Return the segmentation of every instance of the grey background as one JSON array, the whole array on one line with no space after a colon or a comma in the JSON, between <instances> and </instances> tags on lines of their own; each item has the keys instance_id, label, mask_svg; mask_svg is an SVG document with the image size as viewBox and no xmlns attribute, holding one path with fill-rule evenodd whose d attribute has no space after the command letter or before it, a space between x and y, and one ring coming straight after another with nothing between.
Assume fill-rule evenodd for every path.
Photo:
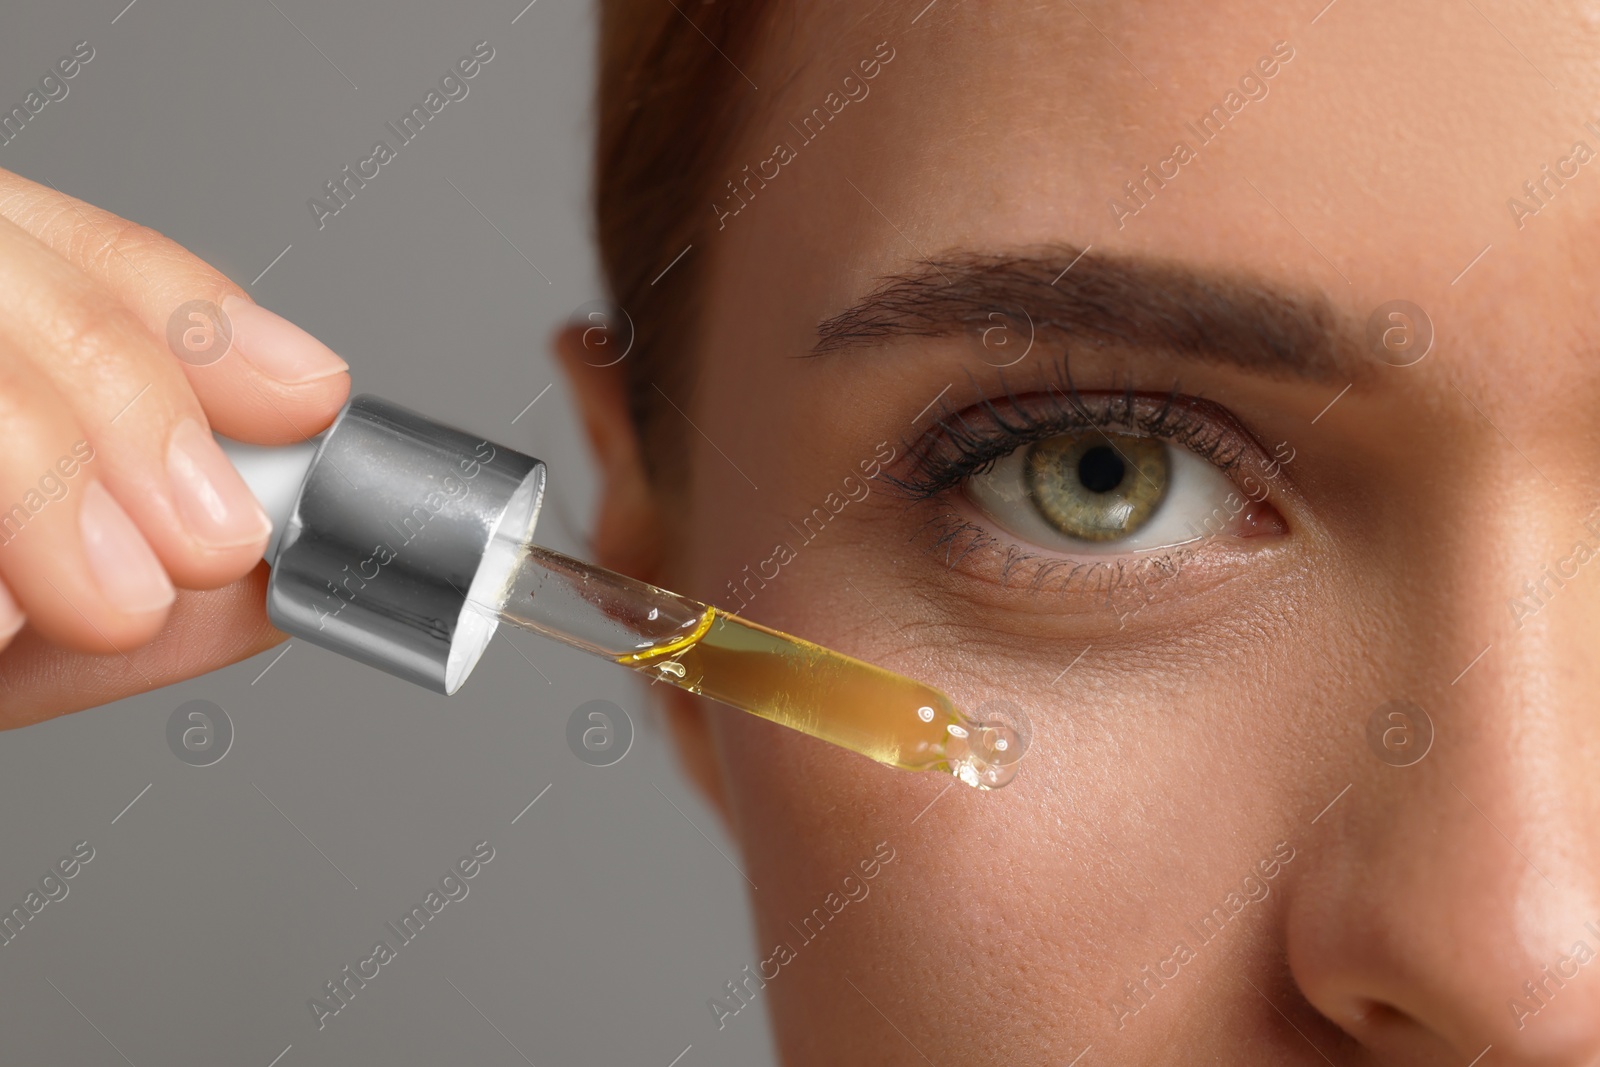
<instances>
[{"instance_id":1,"label":"grey background","mask_svg":"<svg viewBox=\"0 0 1600 1067\"><path fill-rule=\"evenodd\" d=\"M652 1065L771 1064L764 1004L743 1012L719 1033L706 1002L756 956L734 852L711 813L686 786L638 685L621 671L523 634L496 643L456 698L439 697L297 641L207 677L0 736L0 910L9 910L80 839L97 854L0 956L0 1023L6 1063L277 1064L423 1063ZM548 333L577 306L600 296L587 216L594 11L573 0L472 0L464 3L150 0L35 4L0 13L0 111L9 110L81 39L96 56L0 153L0 165L165 232L246 286L258 301L314 331L350 362L357 390L377 393L541 457L552 465L553 499L539 532L554 547L579 553L594 497L572 407L546 353ZM307 1003L482 838L497 850L462 901L451 904L319 1033ZM480 39L496 50L464 100L452 102L319 233L306 200L358 159ZM594 697L629 709L637 727L633 750L612 768L585 766L565 744L568 714ZM234 722L233 750L210 768L185 765L166 746L169 713L192 698L217 702Z\"/></svg>"}]
</instances>

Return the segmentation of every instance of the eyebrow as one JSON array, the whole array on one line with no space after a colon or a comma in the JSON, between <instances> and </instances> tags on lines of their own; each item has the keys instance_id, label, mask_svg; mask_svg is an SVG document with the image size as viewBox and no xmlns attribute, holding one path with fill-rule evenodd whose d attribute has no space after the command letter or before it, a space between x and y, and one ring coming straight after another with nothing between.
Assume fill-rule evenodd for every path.
<instances>
[{"instance_id":1,"label":"eyebrow","mask_svg":"<svg viewBox=\"0 0 1600 1067\"><path fill-rule=\"evenodd\" d=\"M899 337L933 338L980 332L1001 322L1030 323L1035 335L1050 333L1071 340L1152 350L1199 362L1231 365L1267 377L1329 381L1356 377L1348 355L1360 344L1359 330L1319 292L1275 285L1255 276L1150 257L1097 254L1068 246L1050 246L1013 253L955 252L920 261L908 271L881 277L865 298L819 324L813 356L880 345Z\"/></svg>"}]
</instances>

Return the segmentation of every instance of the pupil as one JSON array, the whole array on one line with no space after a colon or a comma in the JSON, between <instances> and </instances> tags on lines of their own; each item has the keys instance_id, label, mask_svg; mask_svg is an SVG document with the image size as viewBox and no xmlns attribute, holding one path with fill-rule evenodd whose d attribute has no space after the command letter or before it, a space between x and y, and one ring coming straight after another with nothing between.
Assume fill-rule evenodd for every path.
<instances>
[{"instance_id":1,"label":"pupil","mask_svg":"<svg viewBox=\"0 0 1600 1067\"><path fill-rule=\"evenodd\" d=\"M1080 481L1085 488L1094 493L1105 493L1120 485L1125 475L1125 465L1122 459L1113 449L1102 445L1087 450L1080 458L1077 470Z\"/></svg>"}]
</instances>

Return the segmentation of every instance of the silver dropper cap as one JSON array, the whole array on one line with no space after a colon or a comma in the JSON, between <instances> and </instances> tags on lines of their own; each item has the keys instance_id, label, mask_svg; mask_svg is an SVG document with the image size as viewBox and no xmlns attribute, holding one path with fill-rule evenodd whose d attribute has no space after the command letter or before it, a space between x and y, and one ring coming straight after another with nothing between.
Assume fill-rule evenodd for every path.
<instances>
[{"instance_id":1,"label":"silver dropper cap","mask_svg":"<svg viewBox=\"0 0 1600 1067\"><path fill-rule=\"evenodd\" d=\"M272 570L267 597L268 616L279 630L442 693L451 694L465 681L494 634L498 620L470 603L497 605L515 564L516 548L530 538L542 501L546 467L533 457L452 428L375 396L354 396L319 442L267 555ZM262 450L228 450L259 498L269 495L252 480L252 466L238 457L247 453L259 460ZM289 450L269 450L292 464Z\"/></svg>"}]
</instances>

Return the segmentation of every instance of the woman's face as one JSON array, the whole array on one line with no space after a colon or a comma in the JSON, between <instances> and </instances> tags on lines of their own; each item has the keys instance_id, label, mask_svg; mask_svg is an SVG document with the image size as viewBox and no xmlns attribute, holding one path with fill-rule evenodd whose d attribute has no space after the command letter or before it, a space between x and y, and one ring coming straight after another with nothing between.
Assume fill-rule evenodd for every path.
<instances>
[{"instance_id":1,"label":"woman's face","mask_svg":"<svg viewBox=\"0 0 1600 1067\"><path fill-rule=\"evenodd\" d=\"M717 705L677 709L701 717L750 882L759 959L708 1007L725 1028L753 1024L741 1002L764 1000L790 1063L1406 1063L1600 1064L1600 656L1600 430L1600 109L1600 9L1586 4L1207 3L913 3L875 9L823 2L774 20L765 52L740 60L758 115L730 153L703 256L708 305L693 396L679 396L692 488L661 507L683 535L660 580L757 620L934 684L967 708L1008 701L1031 720L1032 746L1011 786L983 794L938 775L902 773Z\"/></svg>"}]
</instances>

